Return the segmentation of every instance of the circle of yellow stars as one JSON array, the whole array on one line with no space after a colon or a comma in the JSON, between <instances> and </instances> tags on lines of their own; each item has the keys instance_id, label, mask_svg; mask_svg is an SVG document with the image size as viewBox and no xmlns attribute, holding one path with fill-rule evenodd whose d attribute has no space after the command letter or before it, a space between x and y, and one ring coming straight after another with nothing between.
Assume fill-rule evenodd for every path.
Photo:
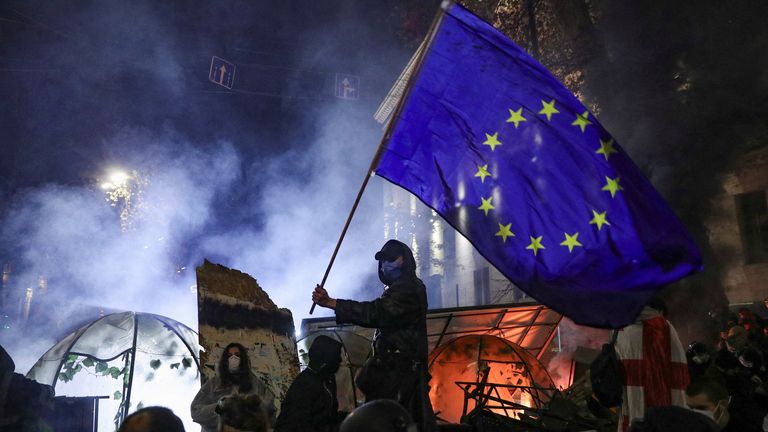
<instances>
[{"instance_id":1,"label":"circle of yellow stars","mask_svg":"<svg viewBox=\"0 0 768 432\"><path fill-rule=\"evenodd\" d=\"M553 117L562 113L557 109L555 98L548 101L540 100L542 107L537 114L545 117L547 122L551 122ZM603 156L606 161L614 154L620 153L614 147L614 140L610 138L605 140L599 139L600 144L595 153ZM612 178L605 175L605 185L600 189L610 194L612 199L616 197L617 193L624 190L620 183L620 177ZM599 233L605 226L610 226L607 216L607 211L599 212L592 208L592 217L588 224L596 227ZM523 114L523 107L508 108L509 116L505 123L512 123L515 129L519 128L520 123L529 121ZM568 233L564 232L564 240L558 244L567 248L570 254L576 247L584 247L579 240L579 232ZM585 110L582 114L575 114L575 118L570 125L578 128L583 135L588 125L592 125L589 112ZM498 222L498 231L494 234L505 244L509 238L513 238L517 235L512 231L512 224ZM538 256L538 251L546 249L543 240L543 236L537 236L529 235L530 243L524 248L532 252L534 256ZM493 134L486 132L483 144L490 147L491 152L495 151L496 147L504 145L499 139L499 132L494 130ZM478 208L487 217L491 211L496 209L493 203L493 196L481 198L481 204ZM483 165L477 165L477 170L474 176L484 184L486 177L495 178L489 170L487 163Z\"/></svg>"}]
</instances>

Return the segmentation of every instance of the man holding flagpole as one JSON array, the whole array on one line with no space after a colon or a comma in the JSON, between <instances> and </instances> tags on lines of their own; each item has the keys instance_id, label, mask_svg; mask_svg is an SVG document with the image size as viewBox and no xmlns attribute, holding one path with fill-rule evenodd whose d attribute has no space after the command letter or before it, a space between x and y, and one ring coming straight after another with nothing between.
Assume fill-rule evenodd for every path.
<instances>
[{"instance_id":1,"label":"man holding flagpole","mask_svg":"<svg viewBox=\"0 0 768 432\"><path fill-rule=\"evenodd\" d=\"M392 399L404 406L419 425L422 432L435 430L435 421L428 395L427 382L427 349L426 322L427 302L425 285L416 275L416 262L409 247L398 240L389 240L375 256L378 263L379 278L386 286L382 296L372 301L360 301L336 299L330 297L324 287L317 285L311 298L315 304L335 310L337 324L348 323L375 328L373 347L374 354L363 367L356 381L358 388L366 395L366 402L378 399Z\"/></svg>"},{"instance_id":2,"label":"man holding flagpole","mask_svg":"<svg viewBox=\"0 0 768 432\"><path fill-rule=\"evenodd\" d=\"M701 253L685 227L624 150L585 105L536 60L492 26L459 5L446 0L414 62L397 103L321 283L312 294L314 303L336 310L336 321L377 328L376 355L362 377L361 388L369 384L367 397L395 382L383 397L390 398L409 387L397 371L409 364L425 378L426 340L424 333L426 304L424 285L415 275L413 257L408 247L392 240L376 255L381 279L389 287L379 299L369 302L331 299L323 287L349 223L372 172L412 193L467 239L479 253L516 286L540 302L581 325L618 329L633 323L644 307L664 286L703 269Z\"/></svg>"}]
</instances>

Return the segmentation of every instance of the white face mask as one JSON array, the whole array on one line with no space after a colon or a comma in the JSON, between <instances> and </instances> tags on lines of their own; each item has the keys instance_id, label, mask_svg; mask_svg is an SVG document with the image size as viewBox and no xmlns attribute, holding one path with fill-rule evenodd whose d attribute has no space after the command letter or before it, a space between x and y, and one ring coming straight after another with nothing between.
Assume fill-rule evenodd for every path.
<instances>
[{"instance_id":1,"label":"white face mask","mask_svg":"<svg viewBox=\"0 0 768 432\"><path fill-rule=\"evenodd\" d=\"M717 425L719 430L725 427L728 423L730 419L728 408L730 401L730 396L728 400L723 400L717 403L713 411L690 408L690 410L700 414L709 418L714 421Z\"/></svg>"},{"instance_id":2,"label":"white face mask","mask_svg":"<svg viewBox=\"0 0 768 432\"><path fill-rule=\"evenodd\" d=\"M240 364L240 357L235 355L233 355L228 358L228 369L230 372L234 372L238 371Z\"/></svg>"},{"instance_id":3,"label":"white face mask","mask_svg":"<svg viewBox=\"0 0 768 432\"><path fill-rule=\"evenodd\" d=\"M730 396L728 400L723 400L719 401L715 408L713 412L713 419L718 425L721 429L727 425L730 419L728 409L730 402Z\"/></svg>"}]
</instances>

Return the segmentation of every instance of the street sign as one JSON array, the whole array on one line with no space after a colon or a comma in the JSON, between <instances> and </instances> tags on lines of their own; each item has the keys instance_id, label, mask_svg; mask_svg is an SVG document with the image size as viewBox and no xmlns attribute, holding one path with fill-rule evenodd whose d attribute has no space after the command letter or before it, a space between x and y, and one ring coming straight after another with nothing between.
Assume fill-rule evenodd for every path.
<instances>
[{"instance_id":1,"label":"street sign","mask_svg":"<svg viewBox=\"0 0 768 432\"><path fill-rule=\"evenodd\" d=\"M336 73L335 90L335 96L340 99L355 100L359 98L360 77L355 75Z\"/></svg>"},{"instance_id":2,"label":"street sign","mask_svg":"<svg viewBox=\"0 0 768 432\"><path fill-rule=\"evenodd\" d=\"M209 74L209 80L228 89L232 90L236 66L232 63L227 61L216 56L213 56L211 62Z\"/></svg>"}]
</instances>

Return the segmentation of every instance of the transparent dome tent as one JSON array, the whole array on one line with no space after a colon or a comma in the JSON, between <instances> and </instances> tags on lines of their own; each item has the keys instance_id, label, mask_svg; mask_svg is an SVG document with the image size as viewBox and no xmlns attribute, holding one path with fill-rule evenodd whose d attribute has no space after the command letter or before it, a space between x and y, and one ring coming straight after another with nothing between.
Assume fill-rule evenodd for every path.
<instances>
[{"instance_id":1,"label":"transparent dome tent","mask_svg":"<svg viewBox=\"0 0 768 432\"><path fill-rule=\"evenodd\" d=\"M172 319L158 315L134 312L123 312L104 316L76 330L57 343L44 354L28 372L27 377L54 387L57 396L101 397L98 406L98 430L103 431L115 430L117 425L130 413L144 406L161 405L171 409L184 421L186 430L193 430L197 425L191 421L189 407L200 386L199 346L197 333L188 327Z\"/></svg>"},{"instance_id":2,"label":"transparent dome tent","mask_svg":"<svg viewBox=\"0 0 768 432\"><path fill-rule=\"evenodd\" d=\"M357 389L354 382L355 375L371 354L371 340L363 336L350 331L328 329L315 332L297 341L297 346L302 370L307 366L309 361L308 354L309 348L314 340L320 335L324 335L342 343L342 361L339 370L336 374L337 392L340 410L350 412L362 401L363 395Z\"/></svg>"}]
</instances>

